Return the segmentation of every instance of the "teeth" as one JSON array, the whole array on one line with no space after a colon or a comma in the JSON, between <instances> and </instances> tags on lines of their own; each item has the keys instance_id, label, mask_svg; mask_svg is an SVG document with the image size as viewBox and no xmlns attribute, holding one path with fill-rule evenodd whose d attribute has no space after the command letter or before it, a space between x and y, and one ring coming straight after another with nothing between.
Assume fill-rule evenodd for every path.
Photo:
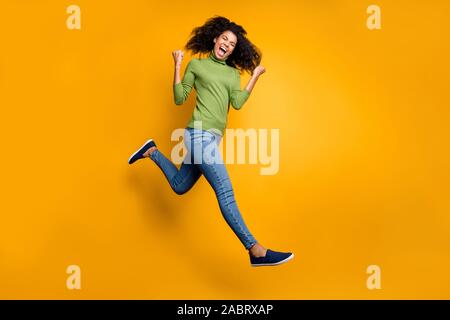
<instances>
[{"instance_id":1,"label":"teeth","mask_svg":"<svg viewBox=\"0 0 450 320\"><path fill-rule=\"evenodd\" d=\"M227 50L225 48L221 47L219 48L222 49L226 54Z\"/></svg>"}]
</instances>

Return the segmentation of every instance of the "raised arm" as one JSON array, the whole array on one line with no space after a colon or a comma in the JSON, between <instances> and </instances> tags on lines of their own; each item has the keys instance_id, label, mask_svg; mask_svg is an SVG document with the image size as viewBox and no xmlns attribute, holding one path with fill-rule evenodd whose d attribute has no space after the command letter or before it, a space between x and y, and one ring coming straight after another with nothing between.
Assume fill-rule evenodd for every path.
<instances>
[{"instance_id":1,"label":"raised arm","mask_svg":"<svg viewBox=\"0 0 450 320\"><path fill-rule=\"evenodd\" d=\"M195 76L192 69L192 59L188 64L186 68L183 80L181 80L180 76L181 64L184 56L184 52L180 50L177 50L172 53L174 60L174 75L173 88L174 98L175 104L180 105L184 103L189 95L191 91L194 84Z\"/></svg>"},{"instance_id":2,"label":"raised arm","mask_svg":"<svg viewBox=\"0 0 450 320\"><path fill-rule=\"evenodd\" d=\"M231 99L231 104L233 108L239 110L244 104L247 100L261 74L265 73L265 68L262 66L257 66L254 70L251 77L246 86L242 91L240 88L240 76L237 70L237 79L234 83L231 94L230 101Z\"/></svg>"}]
</instances>

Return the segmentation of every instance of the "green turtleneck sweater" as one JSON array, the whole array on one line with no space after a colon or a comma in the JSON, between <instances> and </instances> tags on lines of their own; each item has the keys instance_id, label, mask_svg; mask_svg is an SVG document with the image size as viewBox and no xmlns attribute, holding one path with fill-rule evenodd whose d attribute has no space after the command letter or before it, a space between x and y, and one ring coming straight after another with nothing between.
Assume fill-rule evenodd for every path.
<instances>
[{"instance_id":1,"label":"green turtleneck sweater","mask_svg":"<svg viewBox=\"0 0 450 320\"><path fill-rule=\"evenodd\" d=\"M240 73L237 69L227 65L225 60L221 60L216 57L212 50L207 58L201 59L193 58L187 65L184 76L181 82L174 85L173 88L175 104L182 105L189 95L193 87L197 90L196 105L187 127L194 128L194 121L201 121L203 131L214 128L220 131L223 136L226 126L230 102L234 109L240 109L249 97L250 92L245 89L241 91L240 84Z\"/></svg>"}]
</instances>

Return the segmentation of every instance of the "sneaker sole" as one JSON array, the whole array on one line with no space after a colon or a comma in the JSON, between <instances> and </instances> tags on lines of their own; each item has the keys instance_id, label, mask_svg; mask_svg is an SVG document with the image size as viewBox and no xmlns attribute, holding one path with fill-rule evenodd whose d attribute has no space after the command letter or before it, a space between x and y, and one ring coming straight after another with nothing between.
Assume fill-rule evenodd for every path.
<instances>
[{"instance_id":1,"label":"sneaker sole","mask_svg":"<svg viewBox=\"0 0 450 320\"><path fill-rule=\"evenodd\" d=\"M129 157L128 161L129 165L131 163L129 163L132 158L148 143L154 140L152 139L147 140L136 152L135 152Z\"/></svg>"},{"instance_id":2,"label":"sneaker sole","mask_svg":"<svg viewBox=\"0 0 450 320\"><path fill-rule=\"evenodd\" d=\"M289 261L290 260L294 258L294 254L292 253L290 256L285 259L275 263L271 263L257 264L251 264L252 267L267 266L273 266L282 264Z\"/></svg>"}]
</instances>

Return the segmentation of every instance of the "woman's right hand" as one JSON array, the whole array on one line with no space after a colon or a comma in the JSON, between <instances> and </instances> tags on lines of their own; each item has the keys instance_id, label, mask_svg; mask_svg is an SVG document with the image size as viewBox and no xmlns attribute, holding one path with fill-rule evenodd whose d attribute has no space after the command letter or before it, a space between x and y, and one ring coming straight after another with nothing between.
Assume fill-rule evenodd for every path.
<instances>
[{"instance_id":1,"label":"woman's right hand","mask_svg":"<svg viewBox=\"0 0 450 320\"><path fill-rule=\"evenodd\" d=\"M175 50L177 51L173 51L172 53L174 61L176 67L180 67L184 56L184 52L181 50Z\"/></svg>"}]
</instances>

